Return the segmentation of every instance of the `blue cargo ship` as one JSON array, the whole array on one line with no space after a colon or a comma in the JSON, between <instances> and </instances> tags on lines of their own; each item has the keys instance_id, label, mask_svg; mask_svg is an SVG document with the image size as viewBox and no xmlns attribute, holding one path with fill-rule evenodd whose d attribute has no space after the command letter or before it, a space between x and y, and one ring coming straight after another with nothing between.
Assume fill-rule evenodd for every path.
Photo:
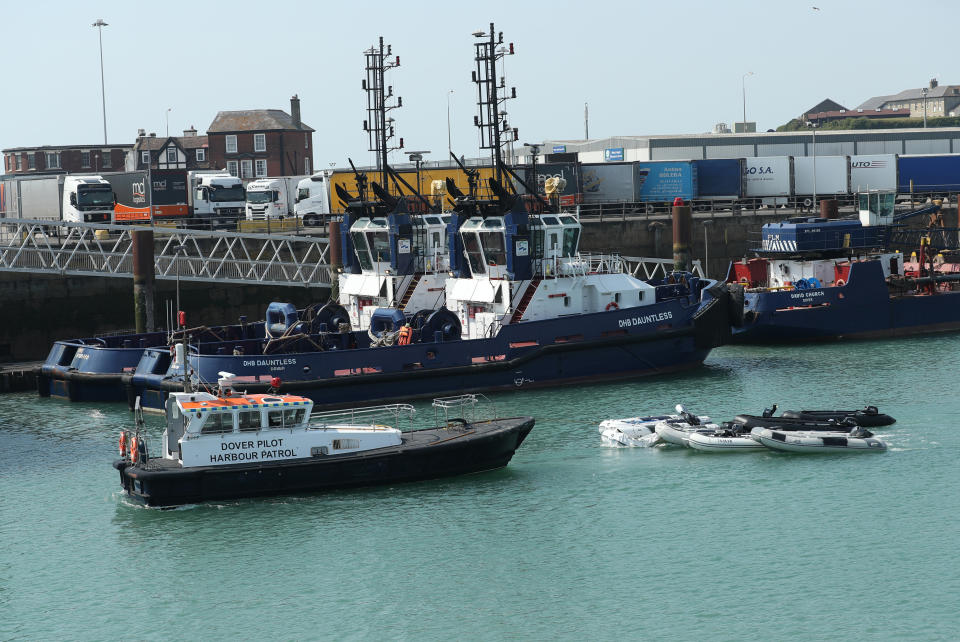
<instances>
[{"instance_id":1,"label":"blue cargo ship","mask_svg":"<svg viewBox=\"0 0 960 642\"><path fill-rule=\"evenodd\" d=\"M898 228L894 224L909 217L935 211L936 205L898 216L893 216L894 194L860 194L861 220L796 219L762 226L762 247L757 250L757 258L731 263L726 282L743 291L743 303L730 340L735 343L786 343L804 341L878 338L960 330L960 263L948 261L926 244L920 246L917 260L905 261L903 253L889 249Z\"/></svg>"}]
</instances>

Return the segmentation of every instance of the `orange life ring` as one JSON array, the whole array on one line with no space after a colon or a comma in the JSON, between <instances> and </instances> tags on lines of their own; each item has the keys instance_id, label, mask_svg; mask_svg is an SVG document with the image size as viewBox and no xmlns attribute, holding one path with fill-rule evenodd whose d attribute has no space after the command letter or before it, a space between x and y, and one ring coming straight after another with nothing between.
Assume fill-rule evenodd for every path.
<instances>
[{"instance_id":1,"label":"orange life ring","mask_svg":"<svg viewBox=\"0 0 960 642\"><path fill-rule=\"evenodd\" d=\"M138 451L138 439L136 435L132 437L130 444L130 456L133 463L137 463Z\"/></svg>"},{"instance_id":2,"label":"orange life ring","mask_svg":"<svg viewBox=\"0 0 960 642\"><path fill-rule=\"evenodd\" d=\"M126 453L127 437L126 431L121 431L119 442L119 453L121 457L125 457Z\"/></svg>"},{"instance_id":3,"label":"orange life ring","mask_svg":"<svg viewBox=\"0 0 960 642\"><path fill-rule=\"evenodd\" d=\"M618 304L614 301L610 301L605 308L606 312L612 309L619 309L619 308Z\"/></svg>"},{"instance_id":4,"label":"orange life ring","mask_svg":"<svg viewBox=\"0 0 960 642\"><path fill-rule=\"evenodd\" d=\"M176 355L176 346L173 344L171 344L170 347L170 355L171 357L175 357Z\"/></svg>"},{"instance_id":5,"label":"orange life ring","mask_svg":"<svg viewBox=\"0 0 960 642\"><path fill-rule=\"evenodd\" d=\"M841 287L845 285L845 281L842 279L837 279L835 283L835 284L837 287Z\"/></svg>"}]
</instances>

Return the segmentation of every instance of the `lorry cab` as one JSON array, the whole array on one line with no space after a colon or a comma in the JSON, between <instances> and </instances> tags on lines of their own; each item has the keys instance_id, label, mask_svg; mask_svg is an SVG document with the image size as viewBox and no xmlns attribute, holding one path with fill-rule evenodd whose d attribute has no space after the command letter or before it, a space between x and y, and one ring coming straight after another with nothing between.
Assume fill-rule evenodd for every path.
<instances>
[{"instance_id":1,"label":"lorry cab","mask_svg":"<svg viewBox=\"0 0 960 642\"><path fill-rule=\"evenodd\" d=\"M192 212L195 218L207 220L214 226L230 226L235 225L236 221L244 215L246 193L241 179L225 172L210 174L211 173L190 172L189 181L191 186Z\"/></svg>"},{"instance_id":2,"label":"lorry cab","mask_svg":"<svg viewBox=\"0 0 960 642\"><path fill-rule=\"evenodd\" d=\"M330 216L329 177L323 172L319 172L309 177L300 180L297 186L297 193L295 207L295 214L302 219L304 225L309 227L323 225Z\"/></svg>"},{"instance_id":3,"label":"lorry cab","mask_svg":"<svg viewBox=\"0 0 960 642\"><path fill-rule=\"evenodd\" d=\"M111 223L116 199L112 188L109 182L100 176L82 176L67 175L64 179L62 208L63 220L71 222Z\"/></svg>"}]
</instances>

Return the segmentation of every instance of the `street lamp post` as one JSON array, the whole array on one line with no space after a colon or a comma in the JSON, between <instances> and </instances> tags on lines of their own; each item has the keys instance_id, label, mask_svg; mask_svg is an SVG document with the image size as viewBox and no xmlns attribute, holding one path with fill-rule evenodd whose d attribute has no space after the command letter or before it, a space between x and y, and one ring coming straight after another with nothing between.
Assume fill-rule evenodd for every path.
<instances>
[{"instance_id":1,"label":"street lamp post","mask_svg":"<svg viewBox=\"0 0 960 642\"><path fill-rule=\"evenodd\" d=\"M746 77L754 75L754 72L750 71L742 75L742 86L743 108L743 124L742 133L746 133L746 119L745 96L745 79Z\"/></svg>"},{"instance_id":2,"label":"street lamp post","mask_svg":"<svg viewBox=\"0 0 960 642\"><path fill-rule=\"evenodd\" d=\"M452 154L451 134L450 115L450 96L455 92L452 89L448 91L447 98L447 119L448 141L448 159L450 154Z\"/></svg>"},{"instance_id":3,"label":"street lamp post","mask_svg":"<svg viewBox=\"0 0 960 642\"><path fill-rule=\"evenodd\" d=\"M816 133L817 123L808 122L808 126L812 129L813 144L812 151L813 175L813 207L817 207L817 186L816 181L817 177L816 166Z\"/></svg>"},{"instance_id":4,"label":"street lamp post","mask_svg":"<svg viewBox=\"0 0 960 642\"><path fill-rule=\"evenodd\" d=\"M169 137L169 114L172 109L173 108L167 108L167 109L165 113L166 121L166 137Z\"/></svg>"},{"instance_id":5,"label":"street lamp post","mask_svg":"<svg viewBox=\"0 0 960 642\"><path fill-rule=\"evenodd\" d=\"M91 26L94 26L98 28L100 58L102 101L103 117L104 139L104 144L107 145L107 131L105 111L105 91L103 65L102 40L102 27L109 25L102 18L98 18Z\"/></svg>"},{"instance_id":6,"label":"street lamp post","mask_svg":"<svg viewBox=\"0 0 960 642\"><path fill-rule=\"evenodd\" d=\"M926 128L927 126L927 100L928 88L924 87L921 90L923 101L923 127Z\"/></svg>"}]
</instances>

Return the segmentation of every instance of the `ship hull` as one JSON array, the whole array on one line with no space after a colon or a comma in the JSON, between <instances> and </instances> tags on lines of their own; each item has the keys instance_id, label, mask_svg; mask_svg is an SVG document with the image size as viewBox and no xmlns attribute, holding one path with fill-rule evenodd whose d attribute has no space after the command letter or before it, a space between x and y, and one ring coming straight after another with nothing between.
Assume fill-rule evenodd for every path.
<instances>
[{"instance_id":1,"label":"ship hull","mask_svg":"<svg viewBox=\"0 0 960 642\"><path fill-rule=\"evenodd\" d=\"M892 294L886 283L880 264L874 261L855 264L846 286L798 290L747 292L744 297L743 324L732 329L731 342L742 344L779 344L799 342L887 338L960 330L960 290L936 291L932 294Z\"/></svg>"},{"instance_id":2,"label":"ship hull","mask_svg":"<svg viewBox=\"0 0 960 642\"><path fill-rule=\"evenodd\" d=\"M260 356L216 354L190 354L189 363L202 382L216 382L219 371L235 374L234 387L251 392L268 391L271 377L279 377L282 391L310 397L317 407L342 407L366 402L433 397L454 393L525 389L666 373L700 366L712 348L723 343L728 327L727 298L704 291L705 303L673 299L650 306L507 325L493 338L358 349ZM130 401L139 396L145 411L162 411L168 393L182 390L182 376L173 371L153 372L147 367L128 377Z\"/></svg>"}]
</instances>

